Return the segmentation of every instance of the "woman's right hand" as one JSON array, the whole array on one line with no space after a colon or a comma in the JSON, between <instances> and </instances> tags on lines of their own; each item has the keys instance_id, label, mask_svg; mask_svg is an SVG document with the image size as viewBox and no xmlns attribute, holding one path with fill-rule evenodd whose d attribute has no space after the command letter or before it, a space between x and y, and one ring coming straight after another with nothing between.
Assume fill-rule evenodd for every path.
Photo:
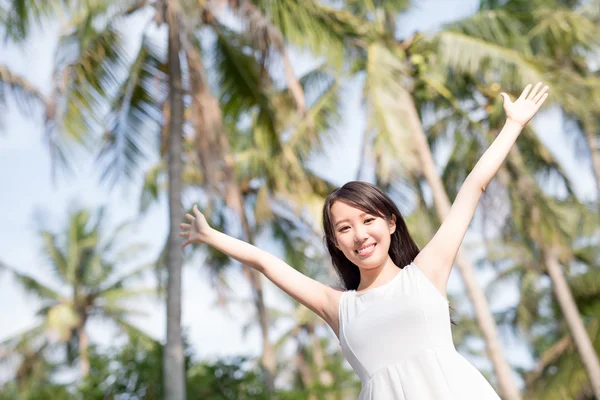
<instances>
[{"instance_id":1,"label":"woman's right hand","mask_svg":"<svg viewBox=\"0 0 600 400\"><path fill-rule=\"evenodd\" d=\"M196 204L194 204L192 210L193 215L188 213L184 216L191 223L189 224L184 223L180 224L181 231L178 236L187 237L187 240L183 243L182 248L190 244L197 244L206 242L206 241L212 230L203 214L199 210Z\"/></svg>"}]
</instances>

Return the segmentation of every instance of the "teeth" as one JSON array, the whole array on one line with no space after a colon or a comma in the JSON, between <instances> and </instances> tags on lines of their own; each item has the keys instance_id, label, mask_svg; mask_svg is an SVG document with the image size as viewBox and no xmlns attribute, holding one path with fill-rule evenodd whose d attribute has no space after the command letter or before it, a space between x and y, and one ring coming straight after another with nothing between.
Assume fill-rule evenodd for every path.
<instances>
[{"instance_id":1,"label":"teeth","mask_svg":"<svg viewBox=\"0 0 600 400\"><path fill-rule=\"evenodd\" d=\"M368 251L374 247L375 245L376 244L371 244L373 245L370 245L362 249L358 250L357 251L358 254L361 254Z\"/></svg>"}]
</instances>

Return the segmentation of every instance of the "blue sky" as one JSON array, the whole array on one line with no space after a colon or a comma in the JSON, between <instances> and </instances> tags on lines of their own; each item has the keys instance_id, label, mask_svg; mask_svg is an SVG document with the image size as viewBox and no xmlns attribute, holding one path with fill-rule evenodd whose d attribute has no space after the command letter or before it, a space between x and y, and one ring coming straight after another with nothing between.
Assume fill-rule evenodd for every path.
<instances>
[{"instance_id":1,"label":"blue sky","mask_svg":"<svg viewBox=\"0 0 600 400\"><path fill-rule=\"evenodd\" d=\"M0 260L22 271L41 278L46 282L52 282L49 267L40 255L41 244L35 233L41 225L47 224L56 229L73 203L91 207L108 204L110 224L114 226L126 219L136 219L139 188L136 184L118 188L109 192L98 184L97 174L89 160L82 159L76 178L58 180L56 184L51 183L49 155L44 143L40 116L22 116L12 106L2 112L3 132L0 136L0 181L4 190L0 198ZM188 265L185 270L183 301L183 321L195 351L200 357L211 357L237 353L256 354L260 351L260 339L257 331L253 328L245 337L241 333L241 327L250 310L241 306L232 306L229 315L215 307L215 294L209 283L208 276L199 265ZM354 179L359 155L359 139L364 123L359 105L360 97L358 86L348 86L343 123L339 128L334 143L327 148L326 156L314 160L315 168L338 184ZM44 90L49 91L51 76L51 61L56 43L52 35L40 33L21 49L9 46L0 47L0 63L7 64ZM402 34L409 34L416 30L434 29L439 23L453 20L472 13L476 8L476 0L420 0L409 14L404 15L399 24ZM0 280L0 340L33 325L37 301L23 293L7 275L1 275ZM155 257L166 235L167 213L165 202L161 200L138 224L138 229L131 234L131 240L148 243L151 249L141 262L150 261ZM575 171L576 160L573 156L572 145L562 139L561 121L558 115L549 111L536 120L536 128L545 135L542 139L557 153L570 171ZM164 338L164 306L155 302L149 302L145 305L150 316L136 319L140 327L158 338ZM576 185L581 194L588 198L595 192L589 168L581 168L577 173ZM91 325L92 340L108 345L114 332L104 325ZM249 295L246 284L239 274L232 274L231 282L240 298ZM266 293L268 304L277 304L280 294L278 290L270 286ZM297 55L299 70L310 61ZM522 358L522 350L511 353L511 359ZM276 328L283 332L285 324Z\"/></svg>"}]
</instances>

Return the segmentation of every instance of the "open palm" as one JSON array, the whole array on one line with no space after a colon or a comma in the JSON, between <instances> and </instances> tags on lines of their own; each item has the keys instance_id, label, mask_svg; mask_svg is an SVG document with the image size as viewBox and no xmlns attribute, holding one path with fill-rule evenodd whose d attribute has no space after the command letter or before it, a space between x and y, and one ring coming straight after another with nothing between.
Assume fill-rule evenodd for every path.
<instances>
[{"instance_id":1,"label":"open palm","mask_svg":"<svg viewBox=\"0 0 600 400\"><path fill-rule=\"evenodd\" d=\"M518 123L523 127L534 116L548 97L548 86L542 86L542 82L538 82L532 90L532 85L527 85L522 93L516 101L513 103L507 93L501 93L504 99L504 108L508 119Z\"/></svg>"},{"instance_id":2,"label":"open palm","mask_svg":"<svg viewBox=\"0 0 600 400\"><path fill-rule=\"evenodd\" d=\"M197 244L205 242L212 229L209 225L204 215L199 210L196 204L192 208L192 214L186 213L185 218L191 223L189 224L184 223L180 224L181 231L178 236L186 237L187 239L182 246L183 247L193 243Z\"/></svg>"}]
</instances>

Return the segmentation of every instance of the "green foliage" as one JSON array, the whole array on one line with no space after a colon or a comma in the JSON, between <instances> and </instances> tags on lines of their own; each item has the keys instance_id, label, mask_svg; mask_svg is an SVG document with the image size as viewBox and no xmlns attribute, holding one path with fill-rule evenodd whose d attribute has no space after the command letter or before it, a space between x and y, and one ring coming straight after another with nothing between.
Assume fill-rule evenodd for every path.
<instances>
[{"instance_id":1,"label":"green foliage","mask_svg":"<svg viewBox=\"0 0 600 400\"><path fill-rule=\"evenodd\" d=\"M320 206L333 186L309 167L310 158L321 150L343 117L340 111L344 85L353 77L364 78L363 101L366 118L364 161L374 163L376 182L407 205L407 222L419 244L426 244L439 220L424 194L420 163L413 150L415 126L406 125L412 113L418 113L432 152L449 147L449 160L441 168L446 191L452 199L502 123L503 111L498 95L500 88L513 94L525 84L539 80L550 81L553 99L578 126L595 133L600 87L598 76L587 63L600 41L598 1L518 0L482 0L479 12L429 33L396 38L397 17L412 5L407 1L367 1L321 2L310 0L226 1L237 20L231 26L218 19L218 10L183 1L187 15L180 27L184 45L201 55L198 73L219 103L203 124L229 141L232 154L215 154L218 163L231 156L236 175L232 182L242 193L252 234L261 233L279 245L287 262L308 275L326 280L324 254L319 250ZM149 154L159 155L160 161L146 173L141 199L142 211L158 198L166 184L165 140L171 110L166 106L168 72L163 53L165 43L151 40L149 19L139 47L130 55L125 30L132 14L143 8L160 14L154 5L132 0L57 1L15 0L0 8L0 20L7 38L20 43L37 26L63 10L67 23L57 51L53 92L46 96L17 73L0 65L0 106L14 99L23 113L43 108L53 152L66 163L71 155L65 141L83 144L98 152L104 179L133 179ZM122 275L118 262L136 256L135 246L106 258L119 239L104 241L100 224L87 211L75 212L63 233L42 232L45 253L63 287L56 288L4 265L27 292L42 298L41 323L22 336L4 340L12 361L17 360L17 381L2 386L0 398L157 399L162 395L162 347L126 321L135 311L124 305L131 297L152 293L153 289L130 290L128 282L146 270L145 266ZM598 219L596 214L581 211L567 175L558 159L548 150L533 129L525 129L506 164L505 178L487 192L509 204L508 217L499 217L503 236L487 242L485 257L495 265L498 274L486 293L492 296L509 284L519 286L518 304L498 314L496 320L528 343L540 367L525 374L528 398L589 398L586 376L540 262L540 251L560 245L570 284L581 313L598 349L598 227L574 230ZM267 396L254 361L239 357L211 362L197 362L187 353L187 396L192 399L303 399L311 395L355 396L360 384L345 367L340 355L327 353L327 363L318 372L309 341L301 338L324 339L314 331L316 317L300 306L291 311L273 310L272 314L291 318L293 325L278 344L294 344L313 369L313 384L307 384L287 358L282 364L293 374L292 388ZM56 365L45 358L52 346L44 335L46 329L54 331L68 354L64 364L77 358L78 339L74 329L89 317L105 316L129 334L131 341L122 348L90 349L91 373L84 381L68 387L52 383ZM324 57L334 69L321 65L298 79L307 98L306 114L298 114L291 86L281 84L278 61L285 56L285 46ZM187 188L206 188L208 172L197 168L198 149L186 131L184 181ZM457 314L454 335L461 351L483 356L468 345L481 333L473 316ZM237 228L223 199L215 195L207 216L218 230ZM209 251L204 262L222 283L231 260L219 252ZM184 62L184 89L190 93L192 72ZM547 189L549 182L566 190L560 200ZM318 383L319 373L330 373L334 386ZM186 112L186 121L193 121L193 107ZM329 348L325 341L312 349ZM186 96L186 106L197 104ZM207 126L216 121L225 128Z\"/></svg>"},{"instance_id":2,"label":"green foliage","mask_svg":"<svg viewBox=\"0 0 600 400\"><path fill-rule=\"evenodd\" d=\"M120 347L111 347L103 350L96 347L90 347L90 358L91 366L90 375L79 384L67 385L59 385L44 381L30 380L26 389L20 389L13 383L8 383L0 387L0 399L34 400L52 398L59 400L114 400L123 398L132 399L157 400L163 398L163 382L162 378L163 346L156 342L137 336L132 336L129 342ZM251 364L246 357L234 357L212 361L197 362L192 360L191 349L186 344L186 391L189 399L234 400L266 400L271 398L266 392L260 375L249 368ZM282 396L293 396L293 391L282 391Z\"/></svg>"},{"instance_id":3,"label":"green foliage","mask_svg":"<svg viewBox=\"0 0 600 400\"><path fill-rule=\"evenodd\" d=\"M63 231L58 233L43 229L40 233L43 243L43 251L55 277L62 285L56 289L29 275L20 272L6 265L0 264L0 268L8 271L24 290L41 300L42 304L37 314L42 318L41 324L12 338L4 340L3 345L7 346L17 353L22 353L29 343L34 343L52 338L51 343L59 342L65 345L67 360L71 361L84 350L79 345L81 330L85 329L86 322L91 318L103 317L113 322L125 332L143 334L128 322L127 317L141 312L124 304L125 300L137 298L144 295L154 297L158 292L153 288L131 288L131 282L143 275L151 265L145 265L123 273L121 269L123 265L140 254L144 247L139 245L135 246L127 246L121 242L122 228L114 232L107 232L105 228L104 211L100 209L93 213L88 210L72 210Z\"/></svg>"},{"instance_id":4,"label":"green foliage","mask_svg":"<svg viewBox=\"0 0 600 400\"><path fill-rule=\"evenodd\" d=\"M200 363L192 366L188 371L188 375L187 392L190 399L226 400L265 400L269 399L273 395L267 393L260 375L250 370L246 370L247 360L242 357L235 357L230 359L220 360L213 363Z\"/></svg>"}]
</instances>

